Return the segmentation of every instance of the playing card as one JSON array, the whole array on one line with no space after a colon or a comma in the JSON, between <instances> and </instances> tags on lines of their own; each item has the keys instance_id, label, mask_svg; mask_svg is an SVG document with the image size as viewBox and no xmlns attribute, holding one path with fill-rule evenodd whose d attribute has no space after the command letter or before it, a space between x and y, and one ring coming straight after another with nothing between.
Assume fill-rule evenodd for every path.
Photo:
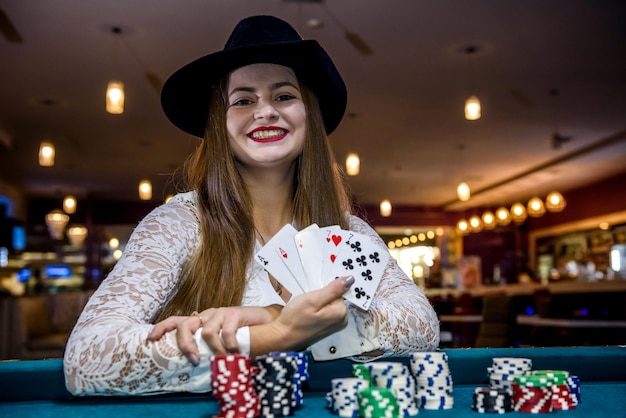
<instances>
[{"instance_id":1,"label":"playing card","mask_svg":"<svg viewBox=\"0 0 626 418\"><path fill-rule=\"evenodd\" d=\"M319 236L318 238L322 245L322 263L321 288L332 279L330 276L333 266L339 255L344 243L352 233L351 231L342 230L339 226L335 225L320 228L318 232Z\"/></svg>"},{"instance_id":2,"label":"playing card","mask_svg":"<svg viewBox=\"0 0 626 418\"><path fill-rule=\"evenodd\" d=\"M294 256L297 256L297 250L295 250L295 244L294 237L297 231L292 225L287 224L273 237L262 248L255 256L255 260L290 292L294 297L305 292L305 291L294 275L283 261L283 258L279 253L278 247L285 248L290 242L293 247Z\"/></svg>"},{"instance_id":3,"label":"playing card","mask_svg":"<svg viewBox=\"0 0 626 418\"><path fill-rule=\"evenodd\" d=\"M296 243L296 236L298 231L290 225L287 226L289 227L281 229L276 235L273 240L273 243L280 258L304 292L307 292L313 289L309 286L304 269Z\"/></svg>"},{"instance_id":4,"label":"playing card","mask_svg":"<svg viewBox=\"0 0 626 418\"><path fill-rule=\"evenodd\" d=\"M365 310L369 309L369 306L383 274L390 255L386 248L382 248L377 245L367 236L352 232L350 237L343 242L343 248L334 264L331 274L332 279L344 276L354 276L355 282L351 287L344 295L345 299Z\"/></svg>"},{"instance_id":5,"label":"playing card","mask_svg":"<svg viewBox=\"0 0 626 418\"><path fill-rule=\"evenodd\" d=\"M322 271L323 251L322 236L317 224L313 224L296 234L295 239L296 246L308 285L309 290L314 290L322 287Z\"/></svg>"}]
</instances>

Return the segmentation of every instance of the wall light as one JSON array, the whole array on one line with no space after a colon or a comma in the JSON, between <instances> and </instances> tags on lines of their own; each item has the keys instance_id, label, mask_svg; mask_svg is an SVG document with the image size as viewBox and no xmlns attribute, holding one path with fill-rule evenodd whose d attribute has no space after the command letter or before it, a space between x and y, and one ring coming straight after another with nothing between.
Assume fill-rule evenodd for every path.
<instances>
[{"instance_id":1,"label":"wall light","mask_svg":"<svg viewBox=\"0 0 626 418\"><path fill-rule=\"evenodd\" d=\"M54 145L50 142L45 141L41 142L40 146L38 160L39 158L39 165L45 167L49 167L54 166L55 160L55 149Z\"/></svg>"}]
</instances>

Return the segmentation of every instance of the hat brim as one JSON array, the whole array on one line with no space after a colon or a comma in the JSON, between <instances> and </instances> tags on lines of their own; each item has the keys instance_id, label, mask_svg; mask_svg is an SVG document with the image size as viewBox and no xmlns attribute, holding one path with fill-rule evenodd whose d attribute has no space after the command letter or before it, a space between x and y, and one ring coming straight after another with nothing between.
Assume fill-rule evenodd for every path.
<instances>
[{"instance_id":1,"label":"hat brim","mask_svg":"<svg viewBox=\"0 0 626 418\"><path fill-rule=\"evenodd\" d=\"M177 127L190 134L203 138L208 118L210 93L224 77L237 68L256 63L269 63L283 65L293 69L300 81L310 87L317 95L327 135L334 131L342 119L347 103L347 92L343 80L329 56L315 40L297 41L228 49L199 58L176 71L164 84L161 94L161 104L166 115Z\"/></svg>"}]
</instances>

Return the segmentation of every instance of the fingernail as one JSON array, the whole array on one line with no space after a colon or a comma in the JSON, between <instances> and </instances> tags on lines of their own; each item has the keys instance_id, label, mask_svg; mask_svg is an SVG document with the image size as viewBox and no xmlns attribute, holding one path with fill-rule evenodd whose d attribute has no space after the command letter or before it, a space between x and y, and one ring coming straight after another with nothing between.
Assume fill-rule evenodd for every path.
<instances>
[{"instance_id":1,"label":"fingernail","mask_svg":"<svg viewBox=\"0 0 626 418\"><path fill-rule=\"evenodd\" d=\"M197 355L193 354L189 354L188 358L191 363L195 366L197 366L199 363L199 359Z\"/></svg>"},{"instance_id":2,"label":"fingernail","mask_svg":"<svg viewBox=\"0 0 626 418\"><path fill-rule=\"evenodd\" d=\"M348 288L355 282L355 278L352 276L347 276L342 278L342 283L344 286L344 287Z\"/></svg>"}]
</instances>

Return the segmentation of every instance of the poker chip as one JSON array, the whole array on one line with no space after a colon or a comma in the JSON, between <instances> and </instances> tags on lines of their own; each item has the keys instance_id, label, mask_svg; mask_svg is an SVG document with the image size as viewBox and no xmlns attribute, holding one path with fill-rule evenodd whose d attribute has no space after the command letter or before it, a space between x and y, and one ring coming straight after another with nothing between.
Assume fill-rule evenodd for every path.
<instances>
[{"instance_id":1,"label":"poker chip","mask_svg":"<svg viewBox=\"0 0 626 418\"><path fill-rule=\"evenodd\" d=\"M370 381L361 378L347 377L345 378L336 378L331 380L332 392L330 392L331 397L330 402L330 407L334 413L342 417L350 417L359 418L359 404L358 395L359 391L370 387Z\"/></svg>"},{"instance_id":2,"label":"poker chip","mask_svg":"<svg viewBox=\"0 0 626 418\"><path fill-rule=\"evenodd\" d=\"M395 396L392 390L388 388L371 387L359 391L358 394L359 412L359 416L363 418L394 418L400 416L400 409Z\"/></svg>"},{"instance_id":3,"label":"poker chip","mask_svg":"<svg viewBox=\"0 0 626 418\"><path fill-rule=\"evenodd\" d=\"M472 410L482 413L498 413L500 414L510 412L514 410L512 396L510 391L505 389L496 389L489 387L478 387L474 389Z\"/></svg>"},{"instance_id":4,"label":"poker chip","mask_svg":"<svg viewBox=\"0 0 626 418\"><path fill-rule=\"evenodd\" d=\"M255 376L255 383L256 390L259 400L259 408L260 416L267 418L271 418L292 415L297 406L296 399L296 385L294 382L294 376L297 371L297 363L296 358L292 356L281 355L275 356L267 355L255 357L255 361L258 371Z\"/></svg>"},{"instance_id":5,"label":"poker chip","mask_svg":"<svg viewBox=\"0 0 626 418\"><path fill-rule=\"evenodd\" d=\"M253 379L253 370L251 367L249 358L245 355L233 354L219 355L212 356L210 360L212 373L211 383L213 395L218 401L220 405L220 412L217 418L250 418L257 417L259 413L259 399L257 396Z\"/></svg>"},{"instance_id":6,"label":"poker chip","mask_svg":"<svg viewBox=\"0 0 626 418\"><path fill-rule=\"evenodd\" d=\"M415 402L418 408L430 410L436 410L451 409L454 405L452 377L448 365L448 357L446 353L442 352L415 352L410 354L410 369L415 379L416 383Z\"/></svg>"}]
</instances>

